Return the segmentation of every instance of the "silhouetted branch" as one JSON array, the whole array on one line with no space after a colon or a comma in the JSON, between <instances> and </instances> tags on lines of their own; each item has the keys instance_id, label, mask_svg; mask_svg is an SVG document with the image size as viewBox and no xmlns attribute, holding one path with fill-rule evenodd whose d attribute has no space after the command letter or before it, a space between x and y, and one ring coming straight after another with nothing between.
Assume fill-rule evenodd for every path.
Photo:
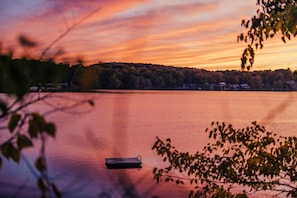
<instances>
[{"instance_id":1,"label":"silhouetted branch","mask_svg":"<svg viewBox=\"0 0 297 198\"><path fill-rule=\"evenodd\" d=\"M86 20L100 10L102 8L98 8L96 9L88 15L72 25L68 28L67 27L66 31L61 34L46 47L43 51L39 59L40 60L42 60L46 54L49 49L60 40L64 37L77 26L84 22Z\"/></svg>"}]
</instances>

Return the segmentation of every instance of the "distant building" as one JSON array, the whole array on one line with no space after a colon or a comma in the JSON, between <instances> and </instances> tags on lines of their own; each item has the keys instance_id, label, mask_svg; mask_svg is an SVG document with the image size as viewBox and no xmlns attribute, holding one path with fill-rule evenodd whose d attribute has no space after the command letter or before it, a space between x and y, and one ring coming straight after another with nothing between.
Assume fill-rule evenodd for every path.
<instances>
[{"instance_id":1,"label":"distant building","mask_svg":"<svg viewBox=\"0 0 297 198\"><path fill-rule=\"evenodd\" d=\"M297 89L297 82L293 81L286 81L285 85L286 83L286 89L289 90L296 91Z\"/></svg>"},{"instance_id":2,"label":"distant building","mask_svg":"<svg viewBox=\"0 0 297 198\"><path fill-rule=\"evenodd\" d=\"M197 89L197 85L195 84L183 84L182 89L185 90L193 90Z\"/></svg>"},{"instance_id":3,"label":"distant building","mask_svg":"<svg viewBox=\"0 0 297 198\"><path fill-rule=\"evenodd\" d=\"M219 82L219 86L221 90L227 90L227 84L224 82Z\"/></svg>"},{"instance_id":4,"label":"distant building","mask_svg":"<svg viewBox=\"0 0 297 198\"><path fill-rule=\"evenodd\" d=\"M251 88L249 84L245 83L241 84L240 83L240 88L246 90Z\"/></svg>"}]
</instances>

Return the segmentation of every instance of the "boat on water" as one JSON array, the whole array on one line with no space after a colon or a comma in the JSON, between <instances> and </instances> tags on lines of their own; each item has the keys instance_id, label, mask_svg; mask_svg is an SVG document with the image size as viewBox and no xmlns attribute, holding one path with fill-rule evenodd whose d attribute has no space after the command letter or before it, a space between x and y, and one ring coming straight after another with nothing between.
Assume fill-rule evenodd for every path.
<instances>
[{"instance_id":1,"label":"boat on water","mask_svg":"<svg viewBox=\"0 0 297 198\"><path fill-rule=\"evenodd\" d=\"M142 168L142 161L140 157L130 157L128 158L105 158L105 163L107 168L112 169L129 168Z\"/></svg>"}]
</instances>

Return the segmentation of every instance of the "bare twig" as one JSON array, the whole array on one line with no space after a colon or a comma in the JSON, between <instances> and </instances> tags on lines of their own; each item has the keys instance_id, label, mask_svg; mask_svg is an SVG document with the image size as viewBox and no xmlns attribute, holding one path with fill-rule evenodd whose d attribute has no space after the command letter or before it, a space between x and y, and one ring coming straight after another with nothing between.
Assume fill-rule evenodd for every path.
<instances>
[{"instance_id":1,"label":"bare twig","mask_svg":"<svg viewBox=\"0 0 297 198\"><path fill-rule=\"evenodd\" d=\"M73 25L68 28L54 40L44 49L39 59L40 60L42 60L50 48L60 40L64 37L77 26L84 22L86 20L93 15L98 12L101 8L98 8L96 9L88 15L77 22L73 24Z\"/></svg>"}]
</instances>

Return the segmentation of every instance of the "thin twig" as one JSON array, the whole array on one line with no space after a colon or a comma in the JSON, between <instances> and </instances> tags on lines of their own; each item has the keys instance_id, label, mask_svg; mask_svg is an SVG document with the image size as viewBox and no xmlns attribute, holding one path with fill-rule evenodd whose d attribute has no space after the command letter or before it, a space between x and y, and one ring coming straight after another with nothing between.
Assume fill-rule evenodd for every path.
<instances>
[{"instance_id":1,"label":"thin twig","mask_svg":"<svg viewBox=\"0 0 297 198\"><path fill-rule=\"evenodd\" d=\"M98 8L96 9L88 15L77 22L75 23L67 29L66 30L66 31L61 34L46 47L43 51L39 59L40 60L42 60L46 54L49 49L60 40L64 37L77 26L84 22L86 20L93 15L98 12L101 8Z\"/></svg>"}]
</instances>

